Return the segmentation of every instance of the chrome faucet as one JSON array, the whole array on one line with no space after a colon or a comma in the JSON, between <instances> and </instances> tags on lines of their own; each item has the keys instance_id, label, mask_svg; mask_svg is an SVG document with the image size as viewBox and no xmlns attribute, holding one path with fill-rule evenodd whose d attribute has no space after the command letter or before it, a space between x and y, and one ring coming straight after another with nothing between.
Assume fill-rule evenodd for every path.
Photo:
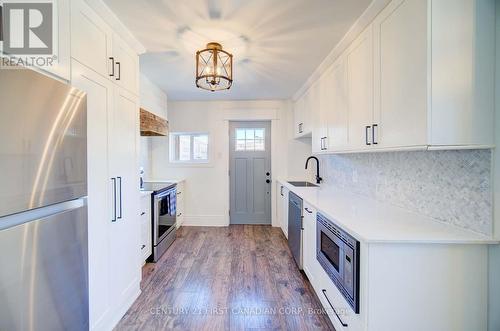
<instances>
[{"instance_id":1,"label":"chrome faucet","mask_svg":"<svg viewBox=\"0 0 500 331\"><path fill-rule=\"evenodd\" d=\"M314 159L316 162L316 183L319 184L320 184L323 179L320 177L319 172L319 162L318 158L314 156L311 156L306 160L305 169L309 168L308 167L308 163L310 159Z\"/></svg>"}]
</instances>

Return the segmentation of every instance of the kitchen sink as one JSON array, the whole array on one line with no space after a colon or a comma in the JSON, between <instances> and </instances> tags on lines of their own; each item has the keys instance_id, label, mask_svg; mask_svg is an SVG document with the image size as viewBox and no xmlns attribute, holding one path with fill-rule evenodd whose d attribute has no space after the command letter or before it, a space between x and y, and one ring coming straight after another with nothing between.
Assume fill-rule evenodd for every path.
<instances>
[{"instance_id":1,"label":"kitchen sink","mask_svg":"<svg viewBox=\"0 0 500 331\"><path fill-rule=\"evenodd\" d=\"M305 181L288 181L288 183L294 186L299 187L318 187L318 185Z\"/></svg>"}]
</instances>

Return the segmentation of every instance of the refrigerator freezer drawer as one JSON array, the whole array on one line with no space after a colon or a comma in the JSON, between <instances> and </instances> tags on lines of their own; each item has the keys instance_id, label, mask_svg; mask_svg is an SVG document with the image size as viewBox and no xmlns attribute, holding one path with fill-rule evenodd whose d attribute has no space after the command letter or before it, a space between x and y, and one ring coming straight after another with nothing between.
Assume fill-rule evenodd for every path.
<instances>
[{"instance_id":1,"label":"refrigerator freezer drawer","mask_svg":"<svg viewBox=\"0 0 500 331\"><path fill-rule=\"evenodd\" d=\"M68 85L28 69L2 70L0 77L0 99L2 103L0 114L0 184L0 217L81 197L87 196L87 139L86 94Z\"/></svg>"},{"instance_id":2,"label":"refrigerator freezer drawer","mask_svg":"<svg viewBox=\"0 0 500 331\"><path fill-rule=\"evenodd\" d=\"M88 280L87 233L87 205L6 229L0 231L0 301L0 330L89 330Z\"/></svg>"}]
</instances>

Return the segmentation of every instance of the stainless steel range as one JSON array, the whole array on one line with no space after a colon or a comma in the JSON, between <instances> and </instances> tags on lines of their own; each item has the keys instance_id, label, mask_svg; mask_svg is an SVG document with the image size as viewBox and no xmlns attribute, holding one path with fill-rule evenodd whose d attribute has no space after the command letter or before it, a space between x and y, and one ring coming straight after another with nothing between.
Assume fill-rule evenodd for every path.
<instances>
[{"instance_id":1,"label":"stainless steel range","mask_svg":"<svg viewBox=\"0 0 500 331\"><path fill-rule=\"evenodd\" d=\"M153 191L151 195L152 211L152 249L153 253L150 259L154 262L157 262L176 238L176 199L177 189L175 183L144 183L144 190Z\"/></svg>"}]
</instances>

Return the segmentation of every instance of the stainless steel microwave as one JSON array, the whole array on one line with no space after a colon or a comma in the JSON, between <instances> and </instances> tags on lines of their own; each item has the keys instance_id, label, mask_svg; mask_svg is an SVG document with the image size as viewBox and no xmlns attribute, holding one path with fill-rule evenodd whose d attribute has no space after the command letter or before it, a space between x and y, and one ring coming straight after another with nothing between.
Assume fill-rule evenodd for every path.
<instances>
[{"instance_id":1,"label":"stainless steel microwave","mask_svg":"<svg viewBox=\"0 0 500 331\"><path fill-rule=\"evenodd\" d=\"M359 269L360 243L355 239L321 214L317 212L317 246L316 250L317 254L317 259L330 278L334 283L349 304L358 315L359 311Z\"/></svg>"}]
</instances>

